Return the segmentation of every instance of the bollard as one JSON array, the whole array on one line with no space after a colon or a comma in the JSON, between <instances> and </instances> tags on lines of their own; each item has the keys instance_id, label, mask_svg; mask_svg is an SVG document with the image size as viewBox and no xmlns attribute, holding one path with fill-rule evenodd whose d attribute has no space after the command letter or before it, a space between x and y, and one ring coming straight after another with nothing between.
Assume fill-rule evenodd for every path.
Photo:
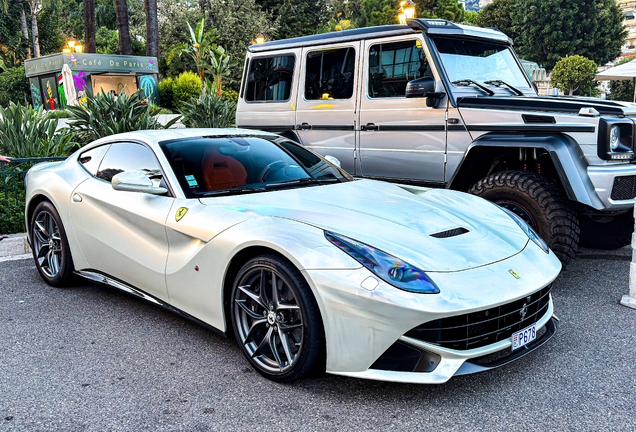
<instances>
[{"instance_id":1,"label":"bollard","mask_svg":"<svg viewBox=\"0 0 636 432\"><path fill-rule=\"evenodd\" d=\"M636 231L632 235L632 239L631 243L632 249L632 260L630 264L629 285L629 294L623 296L620 302L623 305L631 308L636 309ZM636 205L633 211L636 219Z\"/></svg>"}]
</instances>

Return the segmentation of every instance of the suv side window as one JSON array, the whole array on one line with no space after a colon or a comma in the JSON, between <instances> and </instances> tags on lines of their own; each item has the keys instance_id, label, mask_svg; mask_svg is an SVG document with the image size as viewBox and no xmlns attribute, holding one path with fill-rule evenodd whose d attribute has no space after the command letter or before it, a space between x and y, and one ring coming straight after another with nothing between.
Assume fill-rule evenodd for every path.
<instances>
[{"instance_id":1,"label":"suv side window","mask_svg":"<svg viewBox=\"0 0 636 432\"><path fill-rule=\"evenodd\" d=\"M145 172L155 185L159 186L163 176L157 160L153 153L143 145L131 143L115 143L111 145L103 159L96 174L96 177L106 181L111 182L113 176L126 171L140 170Z\"/></svg>"},{"instance_id":2,"label":"suv side window","mask_svg":"<svg viewBox=\"0 0 636 432\"><path fill-rule=\"evenodd\" d=\"M78 161L91 175L96 176L98 168L105 154L111 145L109 144L103 145L84 152L79 156Z\"/></svg>"},{"instance_id":3,"label":"suv side window","mask_svg":"<svg viewBox=\"0 0 636 432\"><path fill-rule=\"evenodd\" d=\"M397 97L404 97L407 83L412 80L423 77L434 77L425 56L419 40L409 40L397 42L373 45L369 50L368 91L369 97L374 98Z\"/></svg>"},{"instance_id":4,"label":"suv side window","mask_svg":"<svg viewBox=\"0 0 636 432\"><path fill-rule=\"evenodd\" d=\"M304 96L306 100L333 99L349 99L353 96L354 82L355 60L356 55L355 49L351 47L311 52L307 54L305 78L305 92Z\"/></svg>"},{"instance_id":5,"label":"suv side window","mask_svg":"<svg viewBox=\"0 0 636 432\"><path fill-rule=\"evenodd\" d=\"M289 101L295 62L295 57L292 55L285 55L275 57L255 58L250 62L247 86L245 93L245 101Z\"/></svg>"}]
</instances>

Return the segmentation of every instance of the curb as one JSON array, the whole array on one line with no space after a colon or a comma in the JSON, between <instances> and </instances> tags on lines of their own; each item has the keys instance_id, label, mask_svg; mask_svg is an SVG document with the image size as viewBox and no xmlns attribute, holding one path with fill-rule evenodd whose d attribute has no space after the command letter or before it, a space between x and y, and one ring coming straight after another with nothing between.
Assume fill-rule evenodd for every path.
<instances>
[{"instance_id":1,"label":"curb","mask_svg":"<svg viewBox=\"0 0 636 432\"><path fill-rule=\"evenodd\" d=\"M6 235L4 239L0 240L0 258L10 257L18 255L23 255L31 253L31 249L27 241L26 235L27 234L23 233L16 234Z\"/></svg>"}]
</instances>

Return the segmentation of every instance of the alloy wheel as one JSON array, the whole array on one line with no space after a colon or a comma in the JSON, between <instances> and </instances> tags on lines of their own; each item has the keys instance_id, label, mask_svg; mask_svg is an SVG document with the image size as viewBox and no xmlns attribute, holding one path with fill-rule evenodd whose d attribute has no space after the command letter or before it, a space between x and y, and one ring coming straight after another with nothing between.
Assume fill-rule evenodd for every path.
<instances>
[{"instance_id":1,"label":"alloy wheel","mask_svg":"<svg viewBox=\"0 0 636 432\"><path fill-rule=\"evenodd\" d=\"M34 220L33 225L33 245L38 265L43 273L50 278L56 277L60 271L62 260L62 240L59 228L52 214L47 211L41 211Z\"/></svg>"}]
</instances>

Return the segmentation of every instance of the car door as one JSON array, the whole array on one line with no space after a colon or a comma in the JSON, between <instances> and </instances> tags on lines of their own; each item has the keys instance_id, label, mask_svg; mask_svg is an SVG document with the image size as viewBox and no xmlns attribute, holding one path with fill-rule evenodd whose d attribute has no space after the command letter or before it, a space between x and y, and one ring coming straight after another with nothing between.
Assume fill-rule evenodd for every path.
<instances>
[{"instance_id":1,"label":"car door","mask_svg":"<svg viewBox=\"0 0 636 432\"><path fill-rule=\"evenodd\" d=\"M340 160L342 168L355 175L356 133L355 129L357 94L356 89L359 63L358 54L361 45L360 41L341 44L330 45L327 49L312 47L304 48L302 52L303 59L297 100L296 127L302 144L323 155L332 155Z\"/></svg>"},{"instance_id":2,"label":"car door","mask_svg":"<svg viewBox=\"0 0 636 432\"><path fill-rule=\"evenodd\" d=\"M151 149L142 144L129 142L116 142L108 146L97 168L94 160L95 156L87 152L78 159L92 175L75 189L71 196L70 215L74 234L91 269L119 279L164 301L168 300L165 278L165 269L168 252L165 221L174 200L171 196L162 196L143 193L113 190L111 183L112 177L122 171L143 170L155 183L161 183L163 175L159 164Z\"/></svg>"},{"instance_id":3,"label":"car door","mask_svg":"<svg viewBox=\"0 0 636 432\"><path fill-rule=\"evenodd\" d=\"M360 126L359 150L362 175L366 177L394 179L422 180L433 183L443 183L446 147L446 111L444 103L439 108L427 107L425 98L405 98L406 84L411 80L424 77L434 77L442 85L433 65L432 60L427 54L420 36L386 38L381 40L365 40L364 45L364 84L359 110Z\"/></svg>"}]
</instances>

